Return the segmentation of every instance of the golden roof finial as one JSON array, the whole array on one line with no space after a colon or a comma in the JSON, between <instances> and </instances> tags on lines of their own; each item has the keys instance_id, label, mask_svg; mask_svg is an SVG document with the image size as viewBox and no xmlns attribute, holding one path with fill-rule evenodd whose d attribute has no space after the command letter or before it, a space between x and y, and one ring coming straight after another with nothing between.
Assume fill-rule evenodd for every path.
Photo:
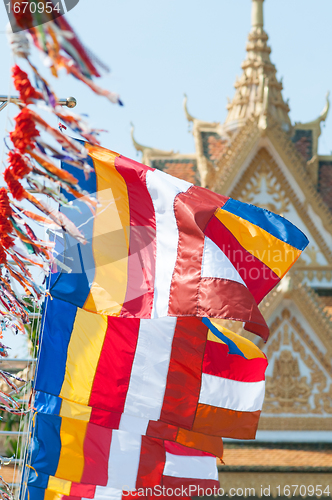
<instances>
[{"instance_id":1,"label":"golden roof finial","mask_svg":"<svg viewBox=\"0 0 332 500\"><path fill-rule=\"evenodd\" d=\"M263 12L263 4L264 0L253 0L252 3L252 11L251 16L252 26L253 28L258 27L264 28L263 27L264 23Z\"/></svg>"},{"instance_id":2,"label":"golden roof finial","mask_svg":"<svg viewBox=\"0 0 332 500\"><path fill-rule=\"evenodd\" d=\"M282 126L286 130L291 130L291 123L288 115L289 109L288 104L284 102L281 92L283 84L276 79L276 69L270 59L271 50L267 43L268 39L268 34L264 31L263 0L252 0L251 22L252 26L248 37L248 41L246 49L248 55L242 65L243 72L240 78L236 80L235 87L236 91L233 100L227 105L228 113L225 123L225 127L230 131L235 130L244 125L248 118L256 116L266 129L268 122L268 116L273 116Z\"/></svg>"}]
</instances>

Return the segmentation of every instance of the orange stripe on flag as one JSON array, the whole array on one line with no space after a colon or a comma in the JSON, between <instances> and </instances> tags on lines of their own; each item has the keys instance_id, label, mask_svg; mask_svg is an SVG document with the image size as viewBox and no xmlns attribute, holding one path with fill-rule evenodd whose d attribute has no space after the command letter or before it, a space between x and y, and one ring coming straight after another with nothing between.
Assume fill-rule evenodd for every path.
<instances>
[{"instance_id":1,"label":"orange stripe on flag","mask_svg":"<svg viewBox=\"0 0 332 500\"><path fill-rule=\"evenodd\" d=\"M95 264L95 275L89 294L83 308L92 312L116 316L120 314L125 300L128 280L128 261L130 230L129 200L126 182L115 168L114 161L120 155L106 149L86 144L94 164L97 182L97 194L98 204L93 229L93 253Z\"/></svg>"},{"instance_id":2,"label":"orange stripe on flag","mask_svg":"<svg viewBox=\"0 0 332 500\"><path fill-rule=\"evenodd\" d=\"M198 404L196 415L193 427L194 431L208 434L217 435L221 437L225 437L239 439L254 439L256 434L260 413L260 411L250 412L243 412L214 407L202 404Z\"/></svg>"}]
</instances>

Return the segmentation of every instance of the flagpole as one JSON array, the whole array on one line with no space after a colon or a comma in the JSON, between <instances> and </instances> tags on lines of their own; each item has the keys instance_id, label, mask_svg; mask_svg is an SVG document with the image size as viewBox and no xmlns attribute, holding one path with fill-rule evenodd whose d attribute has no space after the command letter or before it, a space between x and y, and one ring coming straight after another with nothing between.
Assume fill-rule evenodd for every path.
<instances>
[{"instance_id":1,"label":"flagpole","mask_svg":"<svg viewBox=\"0 0 332 500\"><path fill-rule=\"evenodd\" d=\"M14 96L0 95L0 107L0 113L10 102L18 104L22 103L22 101L16 96ZM64 99L59 99L57 102L58 105L65 106L71 109L77 106L77 101L75 97L71 96Z\"/></svg>"}]
</instances>

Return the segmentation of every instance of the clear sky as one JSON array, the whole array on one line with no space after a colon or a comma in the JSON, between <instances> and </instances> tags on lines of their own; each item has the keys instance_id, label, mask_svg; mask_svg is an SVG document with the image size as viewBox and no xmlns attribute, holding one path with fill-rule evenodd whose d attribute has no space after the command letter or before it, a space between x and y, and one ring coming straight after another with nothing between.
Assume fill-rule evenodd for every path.
<instances>
[{"instance_id":1,"label":"clear sky","mask_svg":"<svg viewBox=\"0 0 332 500\"><path fill-rule=\"evenodd\" d=\"M54 87L59 96L74 95L78 101L77 112L88 114L95 127L110 131L101 135L102 145L137 160L130 138L130 121L136 126L135 136L138 142L161 149L188 152L194 152L194 144L182 108L183 92L188 93L190 113L198 118L209 121L223 121L226 116L227 96L233 97L235 76L241 74L241 63L245 56L245 45L250 26L251 0L167 0L163 2L154 0L80 0L79 4L66 16L81 38L113 71L100 80L100 84L121 94L125 107L118 107L95 95L79 82L65 76L55 83ZM332 90L332 32L331 28L332 0L264 0L265 26L272 49L271 59L278 69L277 78L283 77L283 97L289 100L292 121L309 121L317 117L323 108L327 90ZM5 7L1 4L0 48L1 54L0 93L7 93L10 67L11 63L4 31L7 22ZM330 154L332 149L332 118L330 114L323 130L318 151L322 154ZM0 134L4 135L6 110L0 113Z\"/></svg>"}]
</instances>

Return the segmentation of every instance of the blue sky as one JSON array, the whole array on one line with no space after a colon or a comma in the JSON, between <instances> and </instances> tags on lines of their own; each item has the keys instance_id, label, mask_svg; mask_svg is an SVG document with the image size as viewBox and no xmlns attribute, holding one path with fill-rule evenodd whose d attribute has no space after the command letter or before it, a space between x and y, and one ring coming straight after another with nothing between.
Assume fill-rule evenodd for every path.
<instances>
[{"instance_id":1,"label":"blue sky","mask_svg":"<svg viewBox=\"0 0 332 500\"><path fill-rule=\"evenodd\" d=\"M209 121L223 121L226 116L226 98L234 95L233 85L236 75L241 75L241 63L245 56L245 45L250 26L251 0L168 0L164 2L149 0L82 0L67 16L84 42L113 70L99 81L102 86L119 92L125 104L124 108L118 107L95 95L80 83L65 75L53 84L58 96L74 95L78 101L77 112L88 114L91 122L98 128L110 131L101 135L102 145L130 157L137 159L130 137L130 122L135 123L137 141L160 149L194 152L194 144L182 108L183 92L188 94L190 112L198 118ZM332 6L331 0L264 0L265 26L272 49L271 59L278 69L277 78L283 77L283 97L289 100L292 121L308 121L316 118L323 108L327 90L332 90L332 32L331 28ZM11 61L3 32L7 21L4 7L2 4L0 34L1 61L0 93L7 93ZM332 147L332 117L329 115L321 137L319 150L321 154L330 154ZM5 125L5 110L0 115L0 128L3 136ZM12 105L10 114L16 114Z\"/></svg>"}]
</instances>

